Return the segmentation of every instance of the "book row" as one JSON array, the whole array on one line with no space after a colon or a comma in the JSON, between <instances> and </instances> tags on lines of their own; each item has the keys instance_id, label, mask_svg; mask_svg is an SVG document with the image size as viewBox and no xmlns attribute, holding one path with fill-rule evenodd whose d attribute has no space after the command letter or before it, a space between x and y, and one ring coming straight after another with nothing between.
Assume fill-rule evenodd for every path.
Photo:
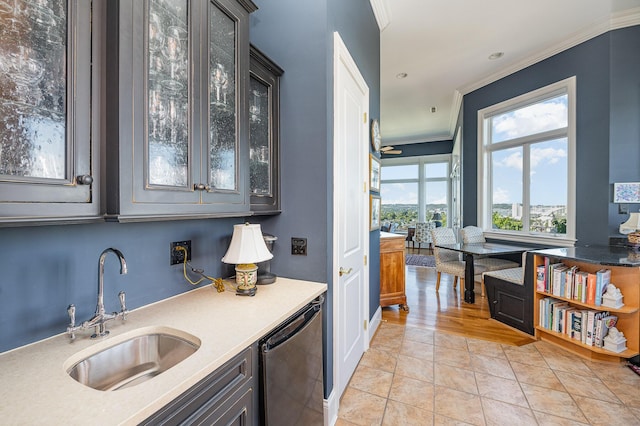
<instances>
[{"instance_id":1,"label":"book row","mask_svg":"<svg viewBox=\"0 0 640 426\"><path fill-rule=\"evenodd\" d=\"M609 329L616 326L617 320L617 316L611 315L609 311L602 311L586 309L579 309L570 305L568 302L550 297L547 297L539 300L539 314L540 321L539 326L552 331L563 334L586 345L598 347L604 347L604 338L608 333Z\"/></svg>"},{"instance_id":2,"label":"book row","mask_svg":"<svg viewBox=\"0 0 640 426\"><path fill-rule=\"evenodd\" d=\"M595 273L589 273L585 271L581 271L577 266L568 266L562 263L550 263L549 258L545 258L544 264L538 266L536 272L536 287L538 291L548 293L563 298L597 306L602 306L602 297L611 281L611 270L607 269L600 270Z\"/></svg>"}]
</instances>

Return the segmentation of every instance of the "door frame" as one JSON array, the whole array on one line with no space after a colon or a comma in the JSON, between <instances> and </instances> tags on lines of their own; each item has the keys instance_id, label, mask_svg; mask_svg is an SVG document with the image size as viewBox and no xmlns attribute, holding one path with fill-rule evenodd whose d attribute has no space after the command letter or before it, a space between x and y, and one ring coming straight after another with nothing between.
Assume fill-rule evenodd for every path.
<instances>
[{"instance_id":1,"label":"door frame","mask_svg":"<svg viewBox=\"0 0 640 426\"><path fill-rule=\"evenodd\" d=\"M369 97L369 89L356 64L338 32L334 32L334 52L333 57L334 85L334 94L333 109L334 113L333 126L333 171L337 170L338 159L336 153L340 152L335 148L338 142L335 116L339 90L337 77L340 63L349 71L360 88L366 96L366 119L362 118L365 128L360 146L360 159L362 166L363 197L362 195L363 211L367 213L367 217L362 217L362 246L364 251L363 268L364 287L363 291L362 310L364 318L362 318L365 336L369 325L369 239L370 235L369 222L369 154L368 131L370 118L368 101ZM339 389L340 383L338 379L341 370L340 355L340 303L339 298L340 292L335 286L340 282L339 271L339 214L338 204L340 199L337 195L344 189L336 180L334 175L333 184L332 260L333 304L333 383L332 397L339 399L344 389ZM363 353L369 348L369 338L364 338ZM340 395L333 394L336 390L340 391Z\"/></svg>"}]
</instances>

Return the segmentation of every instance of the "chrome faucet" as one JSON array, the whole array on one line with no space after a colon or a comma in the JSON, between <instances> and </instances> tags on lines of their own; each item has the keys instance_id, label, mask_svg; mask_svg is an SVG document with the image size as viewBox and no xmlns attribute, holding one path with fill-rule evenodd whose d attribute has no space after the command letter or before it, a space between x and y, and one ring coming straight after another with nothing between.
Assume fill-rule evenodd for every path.
<instances>
[{"instance_id":1,"label":"chrome faucet","mask_svg":"<svg viewBox=\"0 0 640 426\"><path fill-rule=\"evenodd\" d=\"M120 312L106 313L104 305L104 266L106 255L110 252L117 256L120 262L120 274L127 274L127 269L126 260L121 252L114 248L107 248L101 254L99 259L98 274L98 290L96 311L94 316L90 319L77 326L75 324L75 307L72 303L67 310L71 322L67 328L67 334L70 336L71 340L75 339L75 331L95 327L94 333L90 338L95 338L108 335L109 331L106 328L106 322L121 317L124 321L128 312L125 303L125 293L122 291L118 294L120 302Z\"/></svg>"}]
</instances>

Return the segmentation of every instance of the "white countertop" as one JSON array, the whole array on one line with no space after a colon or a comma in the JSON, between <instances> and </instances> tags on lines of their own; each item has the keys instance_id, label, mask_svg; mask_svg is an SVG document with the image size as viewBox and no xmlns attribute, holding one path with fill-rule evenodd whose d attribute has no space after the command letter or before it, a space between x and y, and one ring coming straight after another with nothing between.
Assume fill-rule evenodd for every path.
<instances>
[{"instance_id":1,"label":"white countertop","mask_svg":"<svg viewBox=\"0 0 640 426\"><path fill-rule=\"evenodd\" d=\"M77 332L73 344L65 333L0 354L0 423L10 425L42 424L93 425L137 424L171 401L247 347L259 339L327 289L327 284L280 278L272 285L259 286L255 297L240 297L229 291L219 293L211 286L206 286L133 311L128 316L125 323L118 319L106 324L111 335L103 339L93 340L89 338L94 329ZM191 334L201 340L201 346L193 355L153 379L129 388L108 392L95 390L78 383L66 373L66 369L83 354L88 354L157 327L164 327Z\"/></svg>"}]
</instances>

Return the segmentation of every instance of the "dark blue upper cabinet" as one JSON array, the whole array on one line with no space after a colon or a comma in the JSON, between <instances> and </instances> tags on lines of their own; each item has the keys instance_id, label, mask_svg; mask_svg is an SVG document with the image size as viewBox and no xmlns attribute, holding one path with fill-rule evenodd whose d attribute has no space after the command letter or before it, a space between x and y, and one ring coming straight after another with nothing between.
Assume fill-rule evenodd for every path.
<instances>
[{"instance_id":1,"label":"dark blue upper cabinet","mask_svg":"<svg viewBox=\"0 0 640 426\"><path fill-rule=\"evenodd\" d=\"M0 18L0 190L0 225L26 224L55 221L76 222L101 219L99 201L100 92L97 85L92 88L92 81L98 81L99 57L92 58L92 39L95 49L100 40L91 36L91 1L58 1L50 0L39 2L5 2Z\"/></svg>"},{"instance_id":2,"label":"dark blue upper cabinet","mask_svg":"<svg viewBox=\"0 0 640 426\"><path fill-rule=\"evenodd\" d=\"M249 78L249 13L257 8L250 1L222 0L122 0L109 2L107 6L107 63L106 84L109 98L106 115L106 218L120 221L233 216L250 215L249 190L248 90Z\"/></svg>"}]
</instances>

